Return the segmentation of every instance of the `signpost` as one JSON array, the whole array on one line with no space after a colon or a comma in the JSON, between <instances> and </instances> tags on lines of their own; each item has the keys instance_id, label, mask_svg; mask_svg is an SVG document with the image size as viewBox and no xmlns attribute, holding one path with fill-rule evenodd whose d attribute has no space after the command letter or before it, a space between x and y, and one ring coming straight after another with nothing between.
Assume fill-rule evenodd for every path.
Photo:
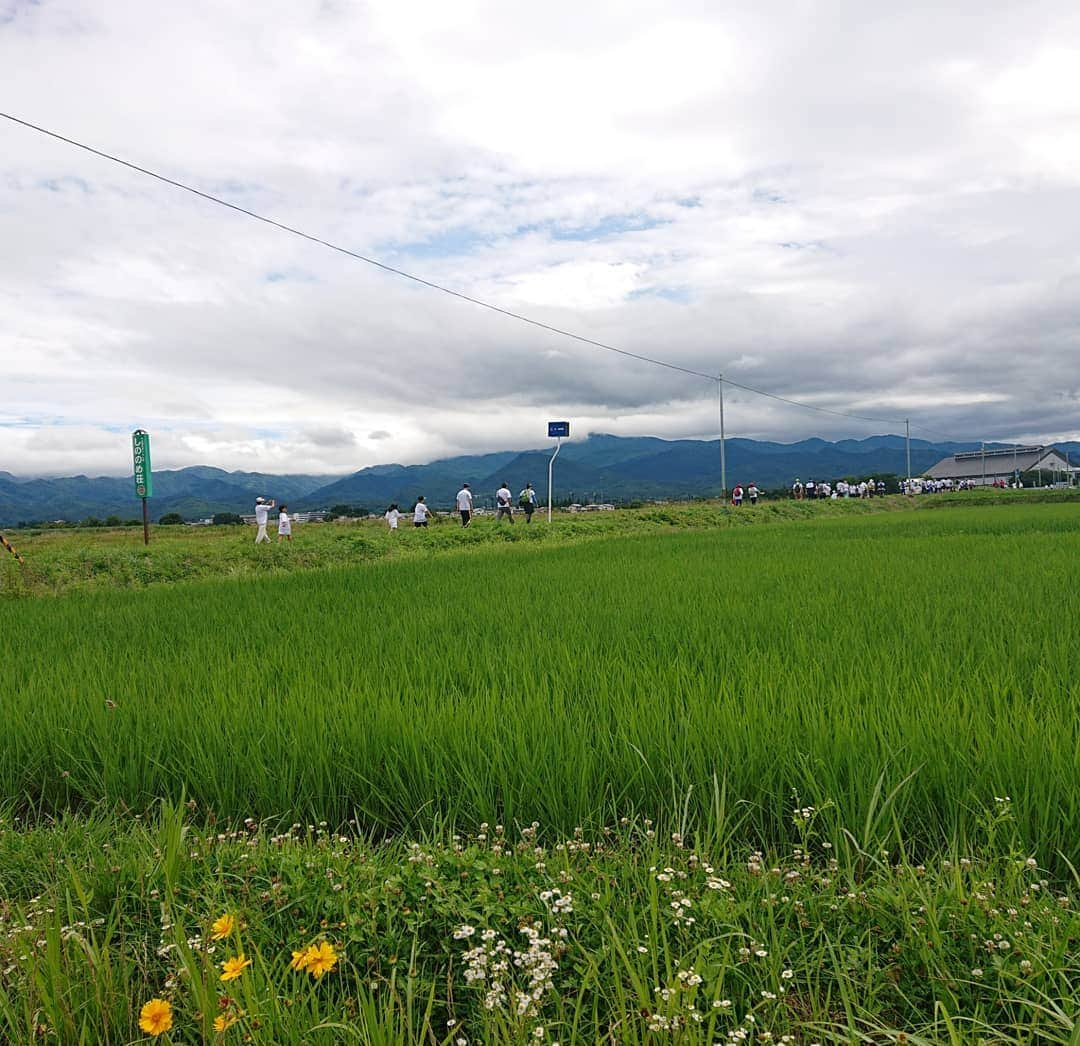
<instances>
[{"instance_id":1,"label":"signpost","mask_svg":"<svg viewBox=\"0 0 1080 1046\"><path fill-rule=\"evenodd\" d=\"M150 452L150 434L144 430L136 429L132 437L133 449L134 479L137 496L142 500L143 516L144 544L149 545L149 516L148 501L153 492L152 483L152 472Z\"/></svg>"},{"instance_id":2,"label":"signpost","mask_svg":"<svg viewBox=\"0 0 1080 1046\"><path fill-rule=\"evenodd\" d=\"M548 437L557 439L556 449L549 462L548 485L548 522L550 523L552 519L553 489L553 465L561 447L561 439L570 435L570 423L566 421L548 422Z\"/></svg>"}]
</instances>

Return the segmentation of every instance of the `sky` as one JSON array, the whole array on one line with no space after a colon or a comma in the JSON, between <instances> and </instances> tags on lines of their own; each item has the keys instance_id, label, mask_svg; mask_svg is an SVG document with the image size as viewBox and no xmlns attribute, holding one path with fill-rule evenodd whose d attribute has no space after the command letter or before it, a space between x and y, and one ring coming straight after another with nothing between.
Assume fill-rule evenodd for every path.
<instances>
[{"instance_id":1,"label":"sky","mask_svg":"<svg viewBox=\"0 0 1080 1046\"><path fill-rule=\"evenodd\" d=\"M901 432L906 417L916 437L1014 441L1080 438L1080 10L1075 0L725 3L625 0L621 4L308 0L158 4L137 0L0 0L0 109L434 282L595 340L868 421L808 411L727 387L726 434L783 441ZM131 474L130 430L151 431L155 469L199 464L269 472L345 473L374 464L546 445L546 421L570 419L574 431L715 439L719 428L715 382L648 365L516 322L282 232L1 119L0 123L0 469L23 475Z\"/></svg>"}]
</instances>

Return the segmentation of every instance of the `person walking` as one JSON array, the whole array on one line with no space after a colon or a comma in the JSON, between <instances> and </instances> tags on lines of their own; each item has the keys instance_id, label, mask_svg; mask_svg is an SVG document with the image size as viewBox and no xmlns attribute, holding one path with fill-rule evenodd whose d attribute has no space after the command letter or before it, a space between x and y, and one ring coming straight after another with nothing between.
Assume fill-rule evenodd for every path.
<instances>
[{"instance_id":1,"label":"person walking","mask_svg":"<svg viewBox=\"0 0 1080 1046\"><path fill-rule=\"evenodd\" d=\"M504 515L508 518L511 524L513 523L513 513L511 501L512 495L507 483L504 481L502 485L496 492L496 505L497 509L496 518L497 522L501 520Z\"/></svg>"},{"instance_id":2,"label":"person walking","mask_svg":"<svg viewBox=\"0 0 1080 1046\"><path fill-rule=\"evenodd\" d=\"M266 499L261 496L256 498L255 509L255 520L258 528L255 543L271 543L266 529L270 510L275 507L275 503L274 499Z\"/></svg>"},{"instance_id":3,"label":"person walking","mask_svg":"<svg viewBox=\"0 0 1080 1046\"><path fill-rule=\"evenodd\" d=\"M523 510L525 514L527 523L531 523L531 520L536 507L536 494L531 483L527 483L525 487L519 494L519 505Z\"/></svg>"},{"instance_id":4,"label":"person walking","mask_svg":"<svg viewBox=\"0 0 1080 1046\"><path fill-rule=\"evenodd\" d=\"M470 525L473 506L473 497L468 483L464 483L461 489L456 496L457 507L460 513L462 526L464 528Z\"/></svg>"},{"instance_id":5,"label":"person walking","mask_svg":"<svg viewBox=\"0 0 1080 1046\"><path fill-rule=\"evenodd\" d=\"M420 495L418 498L413 510L413 520L414 528L426 528L428 525L428 519L433 514L425 502L424 496Z\"/></svg>"},{"instance_id":6,"label":"person walking","mask_svg":"<svg viewBox=\"0 0 1080 1046\"><path fill-rule=\"evenodd\" d=\"M399 511L397 503L392 503L388 508L384 516L388 526L390 533L396 533L398 529L398 522L401 514Z\"/></svg>"},{"instance_id":7,"label":"person walking","mask_svg":"<svg viewBox=\"0 0 1080 1046\"><path fill-rule=\"evenodd\" d=\"M802 500L804 496L804 488L799 478L796 479L792 487L793 496L795 500Z\"/></svg>"},{"instance_id":8,"label":"person walking","mask_svg":"<svg viewBox=\"0 0 1080 1046\"><path fill-rule=\"evenodd\" d=\"M290 543L291 541L291 521L287 511L287 505L283 503L279 510L277 531L278 539L279 545L284 537Z\"/></svg>"},{"instance_id":9,"label":"person walking","mask_svg":"<svg viewBox=\"0 0 1080 1046\"><path fill-rule=\"evenodd\" d=\"M732 491L732 503L735 508L741 507L744 496L744 489L740 483L736 483L736 484Z\"/></svg>"},{"instance_id":10,"label":"person walking","mask_svg":"<svg viewBox=\"0 0 1080 1046\"><path fill-rule=\"evenodd\" d=\"M759 497L759 489L755 483L751 482L747 489L747 493L751 505L756 507Z\"/></svg>"}]
</instances>

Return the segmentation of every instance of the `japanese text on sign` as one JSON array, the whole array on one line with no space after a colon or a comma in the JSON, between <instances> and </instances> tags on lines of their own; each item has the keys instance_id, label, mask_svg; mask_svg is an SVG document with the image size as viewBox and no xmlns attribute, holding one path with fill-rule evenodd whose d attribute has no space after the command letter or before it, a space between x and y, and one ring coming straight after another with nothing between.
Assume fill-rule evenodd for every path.
<instances>
[{"instance_id":1,"label":"japanese text on sign","mask_svg":"<svg viewBox=\"0 0 1080 1046\"><path fill-rule=\"evenodd\" d=\"M150 454L150 434L142 430L136 430L133 434L133 462L136 493L140 498L148 498L152 496L152 472Z\"/></svg>"}]
</instances>

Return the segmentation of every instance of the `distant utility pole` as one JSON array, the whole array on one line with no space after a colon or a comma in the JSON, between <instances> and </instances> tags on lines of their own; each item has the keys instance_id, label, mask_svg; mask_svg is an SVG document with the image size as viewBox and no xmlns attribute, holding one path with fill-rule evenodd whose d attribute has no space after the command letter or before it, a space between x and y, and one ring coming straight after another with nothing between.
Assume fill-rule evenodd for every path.
<instances>
[{"instance_id":1,"label":"distant utility pole","mask_svg":"<svg viewBox=\"0 0 1080 1046\"><path fill-rule=\"evenodd\" d=\"M906 462L907 478L909 485L911 480L911 463L910 440L910 420L905 418L905 435L906 457Z\"/></svg>"},{"instance_id":2,"label":"distant utility pole","mask_svg":"<svg viewBox=\"0 0 1080 1046\"><path fill-rule=\"evenodd\" d=\"M720 457L721 479L721 502L725 501L727 488L726 475L725 418L724 414L723 375L719 375L717 382L720 432Z\"/></svg>"},{"instance_id":3,"label":"distant utility pole","mask_svg":"<svg viewBox=\"0 0 1080 1046\"><path fill-rule=\"evenodd\" d=\"M981 441L982 467L982 486L985 486L986 476L985 441Z\"/></svg>"}]
</instances>

